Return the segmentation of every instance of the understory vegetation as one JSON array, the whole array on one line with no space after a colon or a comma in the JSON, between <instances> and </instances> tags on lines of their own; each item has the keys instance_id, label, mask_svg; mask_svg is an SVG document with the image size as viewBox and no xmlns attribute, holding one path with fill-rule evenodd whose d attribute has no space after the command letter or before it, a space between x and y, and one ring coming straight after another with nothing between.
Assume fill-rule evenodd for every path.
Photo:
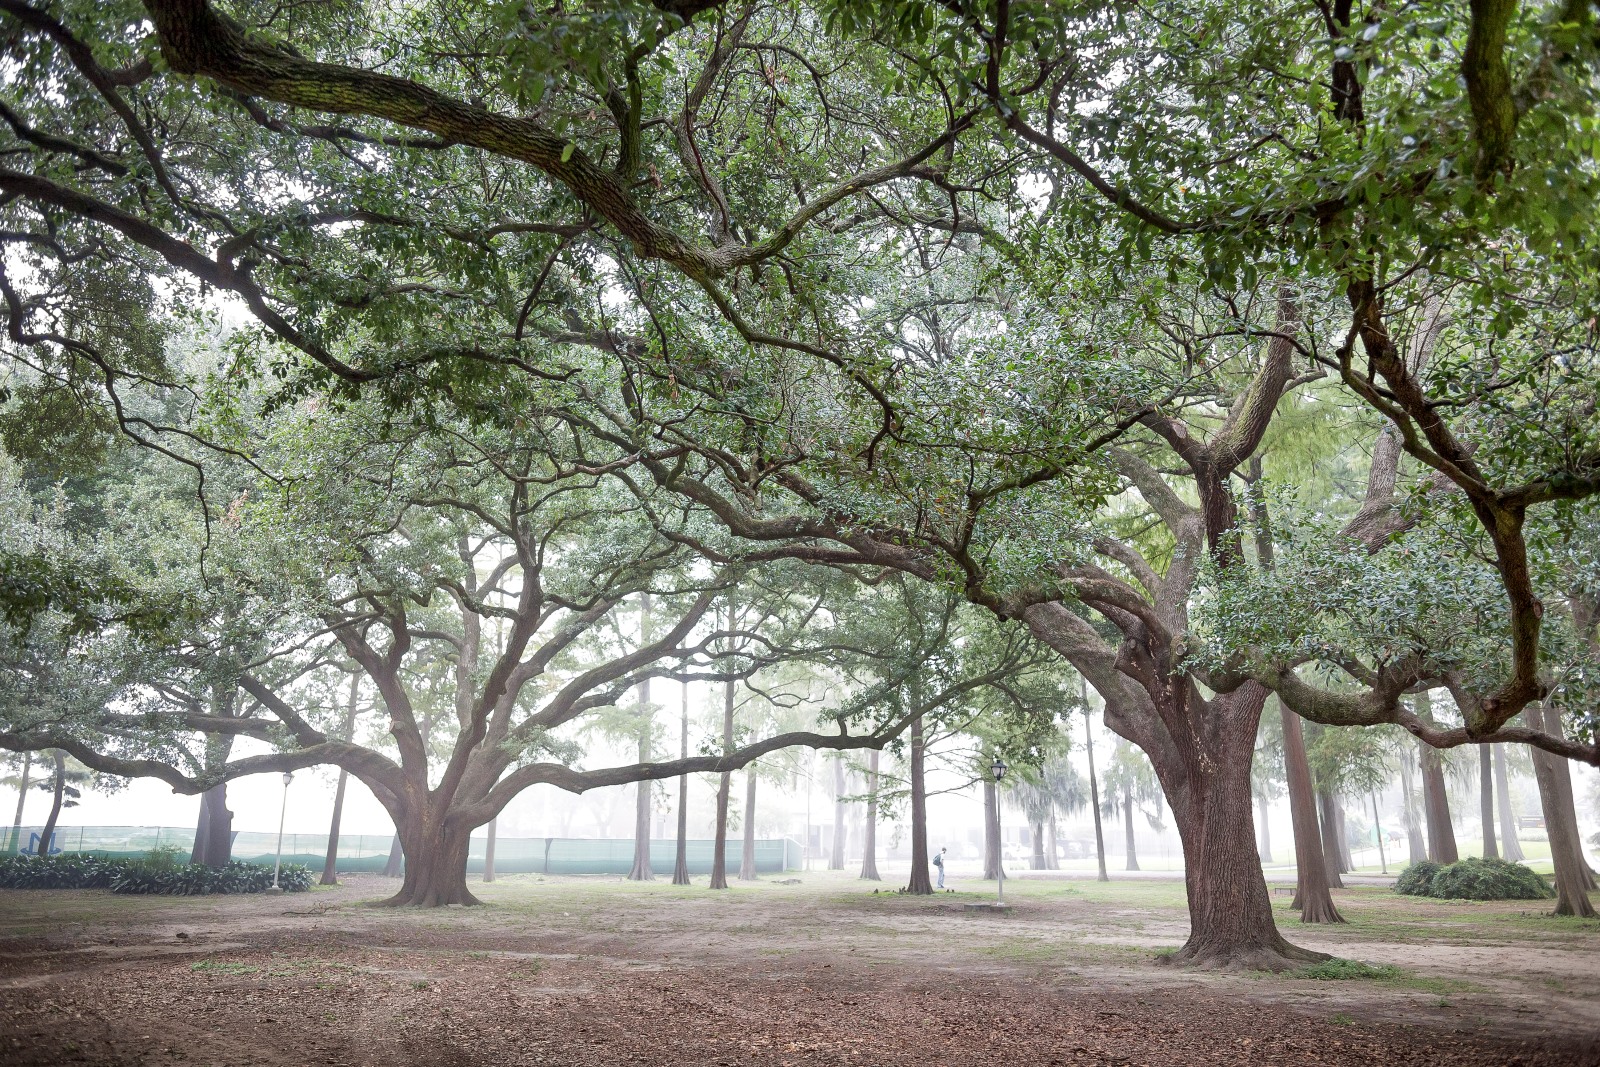
<instances>
[{"instance_id":1,"label":"understory vegetation","mask_svg":"<svg viewBox=\"0 0 1600 1067\"><path fill-rule=\"evenodd\" d=\"M87 854L64 854L44 857L17 856L0 858L0 889L107 889L116 894L196 895L262 893L275 883L272 867L235 861L216 867L175 862L169 859L106 859ZM299 864L284 864L278 872L278 885L285 891L300 892L310 890L314 878L308 868Z\"/></svg>"},{"instance_id":2,"label":"understory vegetation","mask_svg":"<svg viewBox=\"0 0 1600 1067\"><path fill-rule=\"evenodd\" d=\"M1445 866L1425 860L1409 865L1398 877L1396 890L1402 894L1449 899L1494 900L1537 900L1554 898L1555 892L1541 875L1522 864L1509 862L1495 858L1471 857Z\"/></svg>"}]
</instances>

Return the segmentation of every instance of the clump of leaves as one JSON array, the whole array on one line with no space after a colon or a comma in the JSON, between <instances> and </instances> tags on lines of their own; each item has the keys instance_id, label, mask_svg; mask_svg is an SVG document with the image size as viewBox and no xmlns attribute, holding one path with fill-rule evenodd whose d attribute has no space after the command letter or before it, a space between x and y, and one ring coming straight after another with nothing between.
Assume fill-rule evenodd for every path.
<instances>
[{"instance_id":1,"label":"clump of leaves","mask_svg":"<svg viewBox=\"0 0 1600 1067\"><path fill-rule=\"evenodd\" d=\"M1491 900L1534 900L1551 898L1556 894L1543 877L1524 865L1493 858L1472 857L1447 866L1424 861L1407 868L1397 881L1396 890L1404 894L1445 899Z\"/></svg>"},{"instance_id":2,"label":"clump of leaves","mask_svg":"<svg viewBox=\"0 0 1600 1067\"><path fill-rule=\"evenodd\" d=\"M1404 869L1397 879L1396 891L1404 895L1421 896L1430 895L1429 890L1434 875L1441 869L1441 865L1431 860L1420 860Z\"/></svg>"},{"instance_id":3,"label":"clump of leaves","mask_svg":"<svg viewBox=\"0 0 1600 1067\"><path fill-rule=\"evenodd\" d=\"M1296 977L1319 980L1392 979L1399 977L1402 973L1399 968L1388 964L1371 965L1360 961L1337 958L1334 958L1311 965L1294 973Z\"/></svg>"},{"instance_id":4,"label":"clump of leaves","mask_svg":"<svg viewBox=\"0 0 1600 1067\"><path fill-rule=\"evenodd\" d=\"M85 854L67 854L43 857L19 856L0 859L0 889L88 889L109 888L113 893L187 895L250 893L262 892L272 884L272 868L236 861L220 868L178 863L175 855L158 849L155 855L140 860L107 859ZM296 892L310 890L313 880L311 871L303 865L285 864L280 871L279 884L284 890Z\"/></svg>"}]
</instances>

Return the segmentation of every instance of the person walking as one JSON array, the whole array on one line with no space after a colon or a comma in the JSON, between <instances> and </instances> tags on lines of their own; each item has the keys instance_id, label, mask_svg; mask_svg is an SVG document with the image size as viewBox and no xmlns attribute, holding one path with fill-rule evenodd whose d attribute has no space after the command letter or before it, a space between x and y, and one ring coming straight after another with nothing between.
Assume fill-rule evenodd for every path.
<instances>
[{"instance_id":1,"label":"person walking","mask_svg":"<svg viewBox=\"0 0 1600 1067\"><path fill-rule=\"evenodd\" d=\"M938 870L938 875L936 889L945 889L945 870L944 855L947 851L947 848L941 848L934 857L932 862Z\"/></svg>"}]
</instances>

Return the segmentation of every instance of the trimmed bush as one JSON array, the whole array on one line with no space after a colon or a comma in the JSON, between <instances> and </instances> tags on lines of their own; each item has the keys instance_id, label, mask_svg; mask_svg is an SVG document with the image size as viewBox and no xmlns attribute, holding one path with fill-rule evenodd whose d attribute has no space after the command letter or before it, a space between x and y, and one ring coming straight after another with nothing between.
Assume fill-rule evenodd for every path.
<instances>
[{"instance_id":1,"label":"trimmed bush","mask_svg":"<svg viewBox=\"0 0 1600 1067\"><path fill-rule=\"evenodd\" d=\"M1441 865L1430 860L1421 860L1404 869L1398 877L1396 889L1400 894L1420 896L1429 896L1433 876L1441 869Z\"/></svg>"},{"instance_id":2,"label":"trimmed bush","mask_svg":"<svg viewBox=\"0 0 1600 1067\"><path fill-rule=\"evenodd\" d=\"M172 855L159 855L147 860L112 860L81 854L63 854L44 857L17 856L0 859L0 888L23 889L88 889L107 888L116 893L190 895L264 892L272 883L272 868L235 861L218 870L198 864L178 864ZM309 891L313 881L311 871L303 865L287 864L281 868L279 883L287 891Z\"/></svg>"},{"instance_id":3,"label":"trimmed bush","mask_svg":"<svg viewBox=\"0 0 1600 1067\"><path fill-rule=\"evenodd\" d=\"M1524 865L1501 860L1472 857L1447 866L1425 861L1414 864L1401 873L1396 886L1397 891L1404 894L1446 899L1498 900L1531 900L1552 898L1555 894L1544 878Z\"/></svg>"}]
</instances>

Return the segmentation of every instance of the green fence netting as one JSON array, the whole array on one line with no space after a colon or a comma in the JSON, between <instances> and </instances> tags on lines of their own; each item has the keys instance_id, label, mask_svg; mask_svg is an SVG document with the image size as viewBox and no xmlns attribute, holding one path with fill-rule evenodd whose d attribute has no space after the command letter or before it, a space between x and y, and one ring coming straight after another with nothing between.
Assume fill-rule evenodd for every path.
<instances>
[{"instance_id":1,"label":"green fence netting","mask_svg":"<svg viewBox=\"0 0 1600 1067\"><path fill-rule=\"evenodd\" d=\"M496 839L495 866L497 874L529 873L568 874L627 874L633 865L633 840L500 837ZM104 857L141 858L154 848L174 847L188 853L194 847L194 828L82 826L56 828L50 851L86 853ZM386 867L393 836L342 834L339 839L338 868L341 872L380 872ZM801 846L794 839L768 839L755 841L756 868L764 874L796 869L801 865ZM327 834L283 834L283 860L320 869L326 861ZM278 836L271 833L235 832L232 854L235 860L271 864L277 855ZM685 842L690 874L709 874L716 844L712 840L696 839ZM37 850L42 826L7 827L5 855ZM651 864L657 872L670 873L675 864L676 841L656 838L651 843ZM468 873L482 873L487 837L471 838ZM726 849L727 862L731 869L741 862L742 842L730 839Z\"/></svg>"}]
</instances>

